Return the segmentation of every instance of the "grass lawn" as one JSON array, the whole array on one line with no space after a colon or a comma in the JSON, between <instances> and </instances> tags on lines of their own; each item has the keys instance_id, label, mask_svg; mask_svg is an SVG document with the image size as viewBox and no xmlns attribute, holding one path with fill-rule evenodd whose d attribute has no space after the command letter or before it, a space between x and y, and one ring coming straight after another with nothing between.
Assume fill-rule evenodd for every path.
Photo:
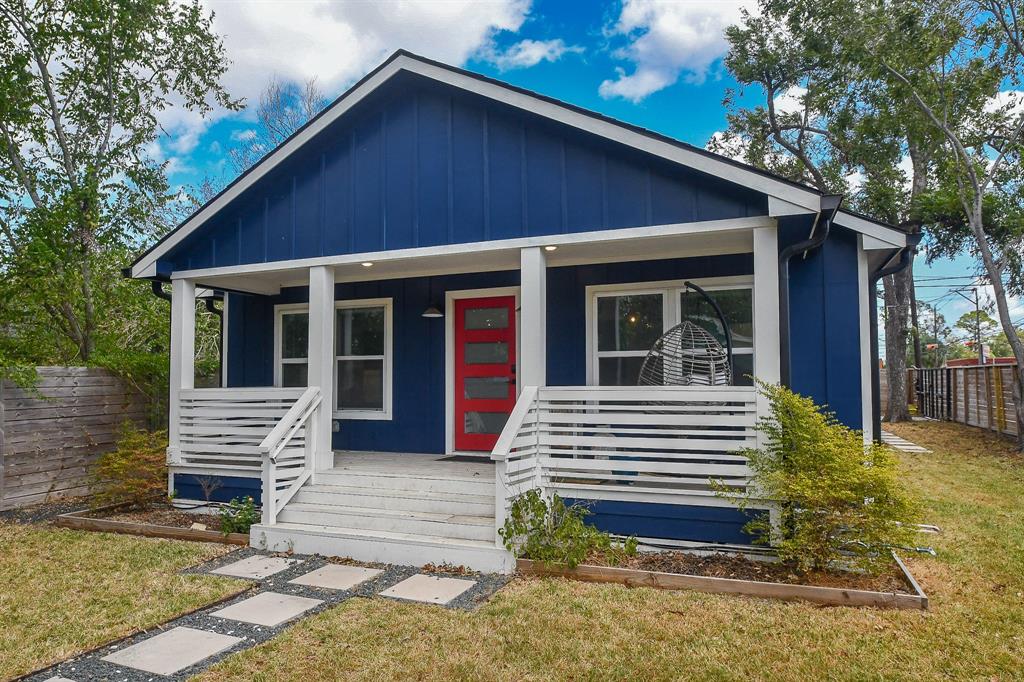
<instances>
[{"instance_id":1,"label":"grass lawn","mask_svg":"<svg viewBox=\"0 0 1024 682\"><path fill-rule=\"evenodd\" d=\"M233 548L217 545L94 533L0 522L0 681L20 675L159 623L246 588L247 584L232 579L178 574L180 569L220 555Z\"/></svg>"},{"instance_id":2,"label":"grass lawn","mask_svg":"<svg viewBox=\"0 0 1024 682\"><path fill-rule=\"evenodd\" d=\"M1008 444L971 428L943 424L895 426L892 430L935 451L932 455L902 455L907 478L925 501L928 521L944 528L941 536L921 535L921 543L935 545L939 558L910 557L908 562L932 600L930 613L828 607L736 597L535 579L517 580L474 614L376 599L354 599L299 624L274 640L226 659L199 678L205 681L238 680L420 679L880 679L1020 679L1024 674L1024 462Z\"/></svg>"}]
</instances>

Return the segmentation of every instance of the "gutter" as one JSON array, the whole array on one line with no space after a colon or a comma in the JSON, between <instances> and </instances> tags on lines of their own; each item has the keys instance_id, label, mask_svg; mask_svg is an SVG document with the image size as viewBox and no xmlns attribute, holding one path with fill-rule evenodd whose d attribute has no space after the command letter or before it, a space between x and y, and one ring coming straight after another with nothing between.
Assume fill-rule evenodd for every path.
<instances>
[{"instance_id":1,"label":"gutter","mask_svg":"<svg viewBox=\"0 0 1024 682\"><path fill-rule=\"evenodd\" d=\"M910 266L917 251L917 246L922 238L922 233L907 235L907 245L900 250L898 260L894 263L889 259L890 265L883 266L869 277L869 290L867 294L870 298L871 304L870 327L871 358L873 363L871 389L873 438L876 443L881 443L880 369L879 365L880 357L878 340L877 283L883 278L900 272Z\"/></svg>"},{"instance_id":2,"label":"gutter","mask_svg":"<svg viewBox=\"0 0 1024 682\"><path fill-rule=\"evenodd\" d=\"M780 378L782 386L791 387L791 351L790 328L789 261L799 253L806 253L821 246L829 236L831 225L842 202L843 195L823 195L821 199L821 207L815 219L809 238L791 245L782 250L779 255L779 292L780 308L779 312L780 332ZM823 226L818 230L819 221Z\"/></svg>"}]
</instances>

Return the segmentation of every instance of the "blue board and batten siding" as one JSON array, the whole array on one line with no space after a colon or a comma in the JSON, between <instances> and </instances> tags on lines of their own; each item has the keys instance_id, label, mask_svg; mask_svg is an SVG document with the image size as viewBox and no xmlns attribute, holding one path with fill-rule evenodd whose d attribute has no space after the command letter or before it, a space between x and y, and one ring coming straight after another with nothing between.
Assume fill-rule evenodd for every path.
<instances>
[{"instance_id":1,"label":"blue board and batten siding","mask_svg":"<svg viewBox=\"0 0 1024 682\"><path fill-rule=\"evenodd\" d=\"M767 215L767 196L510 107L403 73L379 89L244 192L160 262L160 272L315 257L609 229Z\"/></svg>"}]
</instances>

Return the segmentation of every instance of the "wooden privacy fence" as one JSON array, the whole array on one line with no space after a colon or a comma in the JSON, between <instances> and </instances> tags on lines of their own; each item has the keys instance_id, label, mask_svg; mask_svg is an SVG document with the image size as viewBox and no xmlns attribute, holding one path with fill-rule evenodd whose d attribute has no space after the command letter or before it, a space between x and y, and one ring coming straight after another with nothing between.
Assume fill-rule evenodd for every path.
<instances>
[{"instance_id":1,"label":"wooden privacy fence","mask_svg":"<svg viewBox=\"0 0 1024 682\"><path fill-rule=\"evenodd\" d=\"M1015 436L1018 431L1013 393L1014 372L1017 365L995 365L928 368L912 368L908 370L908 391L912 392L911 400L917 407L919 414L930 418L957 422Z\"/></svg>"},{"instance_id":2,"label":"wooden privacy fence","mask_svg":"<svg viewBox=\"0 0 1024 682\"><path fill-rule=\"evenodd\" d=\"M96 368L64 367L39 367L35 390L19 388L12 383L0 381L0 510L87 492L88 470L100 454L112 450L123 422L127 419L143 426L149 414L146 397L108 371Z\"/></svg>"}]
</instances>

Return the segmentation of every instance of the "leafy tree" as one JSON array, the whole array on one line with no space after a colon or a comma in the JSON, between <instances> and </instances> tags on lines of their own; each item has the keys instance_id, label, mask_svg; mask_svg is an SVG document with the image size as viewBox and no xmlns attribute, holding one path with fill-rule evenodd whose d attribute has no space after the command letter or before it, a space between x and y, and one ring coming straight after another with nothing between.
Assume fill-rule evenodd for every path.
<instances>
[{"instance_id":1,"label":"leafy tree","mask_svg":"<svg viewBox=\"0 0 1024 682\"><path fill-rule=\"evenodd\" d=\"M211 17L197 0L178 2L171 0L52 0L34 3L15 0L0 0L0 163L0 358L21 366L51 362L119 365L166 350L166 307L142 283L122 281L120 270L137 251L172 225L173 208L163 166L148 154L160 133L158 114L175 105L206 114L214 107L237 108L218 82L227 67L222 42L211 30Z\"/></svg>"},{"instance_id":2,"label":"leafy tree","mask_svg":"<svg viewBox=\"0 0 1024 682\"><path fill-rule=\"evenodd\" d=\"M911 215L912 199L928 188L929 174L937 144L935 136L904 112L904 101L896 93L867 86L849 66L852 58L843 42L830 35L842 30L843 18L858 13L861 0L836 0L826 3L808 0L761 0L758 15L745 12L740 23L725 31L731 47L725 63L742 86L754 86L763 97L761 103L749 108L737 107L735 92L727 95L729 129L709 143L709 149L743 157L747 162L811 185L822 191L851 195L854 208L915 231L921 226ZM917 318L912 267L883 280L886 351L891 376L888 420L895 421L910 419L906 399L904 354L913 331L916 362L920 362L920 340L910 322ZM911 160L909 178L899 163L904 156Z\"/></svg>"}]
</instances>

